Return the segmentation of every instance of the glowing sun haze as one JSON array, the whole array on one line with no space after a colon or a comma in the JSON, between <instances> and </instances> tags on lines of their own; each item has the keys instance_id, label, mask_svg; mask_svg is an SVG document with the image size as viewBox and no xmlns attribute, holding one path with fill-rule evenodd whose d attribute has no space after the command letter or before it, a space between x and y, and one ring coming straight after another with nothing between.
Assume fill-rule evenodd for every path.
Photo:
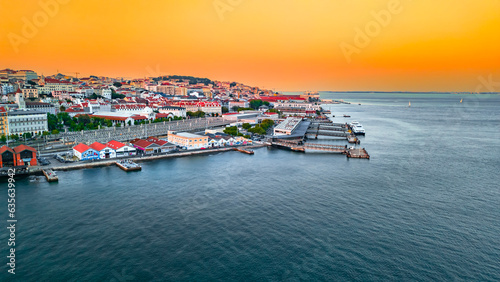
<instances>
[{"instance_id":1,"label":"glowing sun haze","mask_svg":"<svg viewBox=\"0 0 500 282\"><path fill-rule=\"evenodd\" d=\"M475 91L479 76L500 78L500 1L494 0L477 1L383 0L350 1L344 0L286 0L280 1L258 0L194 0L172 1L162 0L134 1L130 0L84 1L74 0L4 1L0 2L0 68L32 69L39 74L52 75L58 71L63 73L80 72L80 76L99 75L118 77L140 77L176 74L206 77L216 80L235 81L265 88L288 91L315 90L432 91ZM45 9L43 3L51 3Z\"/></svg>"}]
</instances>

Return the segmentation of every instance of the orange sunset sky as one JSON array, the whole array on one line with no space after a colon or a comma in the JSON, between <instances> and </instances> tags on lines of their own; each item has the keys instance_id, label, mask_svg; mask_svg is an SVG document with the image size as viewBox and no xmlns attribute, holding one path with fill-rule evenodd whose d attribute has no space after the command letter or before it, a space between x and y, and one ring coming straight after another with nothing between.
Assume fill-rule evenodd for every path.
<instances>
[{"instance_id":1,"label":"orange sunset sky","mask_svg":"<svg viewBox=\"0 0 500 282\"><path fill-rule=\"evenodd\" d=\"M216 80L234 81L280 91L325 90L424 91L474 91L480 83L479 76L500 82L500 0L467 1L393 0L350 1L346 0L181 0L142 1L122 0L68 0L16 1L0 0L0 68L31 69L39 74L50 75L60 72L68 74L80 71L80 76L97 75L120 77L142 77L174 74L200 76Z\"/></svg>"}]
</instances>

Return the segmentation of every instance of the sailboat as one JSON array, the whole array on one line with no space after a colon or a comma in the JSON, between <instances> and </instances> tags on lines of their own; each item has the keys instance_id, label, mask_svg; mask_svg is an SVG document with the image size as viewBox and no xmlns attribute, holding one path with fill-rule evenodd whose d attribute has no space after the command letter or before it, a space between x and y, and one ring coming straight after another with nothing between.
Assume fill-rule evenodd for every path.
<instances>
[{"instance_id":1,"label":"sailboat","mask_svg":"<svg viewBox=\"0 0 500 282\"><path fill-rule=\"evenodd\" d=\"M408 107L411 107L411 103L410 101Z\"/></svg>"},{"instance_id":2,"label":"sailboat","mask_svg":"<svg viewBox=\"0 0 500 282\"><path fill-rule=\"evenodd\" d=\"M462 100L461 98L460 103L462 103L463 99Z\"/></svg>"}]
</instances>

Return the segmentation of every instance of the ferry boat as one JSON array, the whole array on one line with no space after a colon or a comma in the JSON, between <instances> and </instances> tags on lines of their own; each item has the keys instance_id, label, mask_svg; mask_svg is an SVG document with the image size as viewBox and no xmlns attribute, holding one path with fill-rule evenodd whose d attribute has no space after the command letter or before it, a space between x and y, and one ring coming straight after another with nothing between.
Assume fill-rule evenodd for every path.
<instances>
[{"instance_id":1,"label":"ferry boat","mask_svg":"<svg viewBox=\"0 0 500 282\"><path fill-rule=\"evenodd\" d=\"M350 123L350 128L351 126L352 132L356 135L365 135L365 130L362 125L358 122L356 121L352 121L354 122Z\"/></svg>"}]
</instances>

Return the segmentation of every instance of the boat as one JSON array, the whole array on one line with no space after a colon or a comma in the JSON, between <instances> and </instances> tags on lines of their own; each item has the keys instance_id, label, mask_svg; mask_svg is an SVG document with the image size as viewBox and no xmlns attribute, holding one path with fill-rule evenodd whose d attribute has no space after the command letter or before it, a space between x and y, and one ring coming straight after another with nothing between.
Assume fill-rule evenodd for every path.
<instances>
[{"instance_id":1,"label":"boat","mask_svg":"<svg viewBox=\"0 0 500 282\"><path fill-rule=\"evenodd\" d=\"M346 118L350 118L350 115L343 114L345 115L342 115Z\"/></svg>"},{"instance_id":2,"label":"boat","mask_svg":"<svg viewBox=\"0 0 500 282\"><path fill-rule=\"evenodd\" d=\"M460 102L461 104L463 101L463 99L461 99Z\"/></svg>"},{"instance_id":3,"label":"boat","mask_svg":"<svg viewBox=\"0 0 500 282\"><path fill-rule=\"evenodd\" d=\"M411 103L410 101L408 107L411 107Z\"/></svg>"},{"instance_id":4,"label":"boat","mask_svg":"<svg viewBox=\"0 0 500 282\"><path fill-rule=\"evenodd\" d=\"M358 122L357 121L353 121L353 122L349 124L353 133L356 135L365 135L365 130L362 125Z\"/></svg>"}]
</instances>

